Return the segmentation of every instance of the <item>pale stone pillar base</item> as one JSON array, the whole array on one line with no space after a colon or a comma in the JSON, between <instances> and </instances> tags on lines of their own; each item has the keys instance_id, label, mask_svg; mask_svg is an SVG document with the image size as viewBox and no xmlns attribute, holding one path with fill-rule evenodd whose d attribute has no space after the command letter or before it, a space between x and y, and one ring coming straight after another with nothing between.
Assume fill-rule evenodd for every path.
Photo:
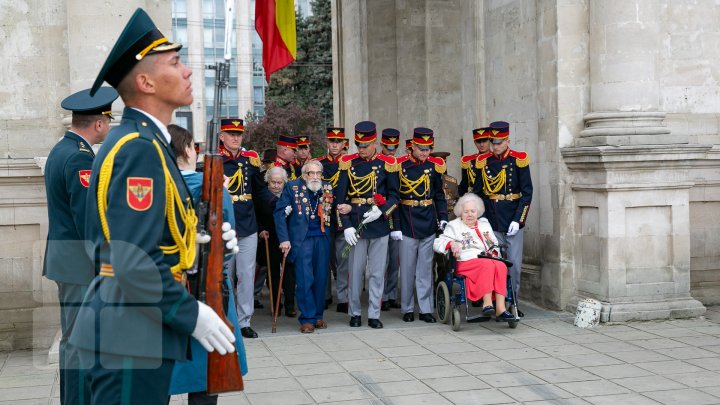
<instances>
[{"instance_id":1,"label":"pale stone pillar base","mask_svg":"<svg viewBox=\"0 0 720 405\"><path fill-rule=\"evenodd\" d=\"M586 128L582 131L576 142L576 146L607 146L647 145L670 144L688 144L688 134L671 134L670 129L665 126L663 122L666 116L665 112L593 112L584 117Z\"/></svg>"},{"instance_id":2,"label":"pale stone pillar base","mask_svg":"<svg viewBox=\"0 0 720 405\"><path fill-rule=\"evenodd\" d=\"M611 146L564 148L562 154L573 175L573 198L574 248L573 257L576 294L566 308L572 310L581 298L592 298L603 302L601 322L659 319L700 316L705 312L704 306L690 296L690 191L694 184L688 172L695 162L706 159L710 145L639 145L635 146Z\"/></svg>"}]
</instances>

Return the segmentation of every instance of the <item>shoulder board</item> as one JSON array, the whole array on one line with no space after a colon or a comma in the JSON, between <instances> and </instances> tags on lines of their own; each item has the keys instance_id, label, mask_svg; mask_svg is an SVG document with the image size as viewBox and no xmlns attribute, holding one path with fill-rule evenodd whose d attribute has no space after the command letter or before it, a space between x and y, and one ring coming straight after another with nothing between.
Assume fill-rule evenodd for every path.
<instances>
[{"instance_id":1,"label":"shoulder board","mask_svg":"<svg viewBox=\"0 0 720 405\"><path fill-rule=\"evenodd\" d=\"M391 173L396 172L400 169L398 165L397 160L394 156L390 156L382 154L383 153L377 153L376 158L384 162L385 162L385 169L386 171Z\"/></svg>"},{"instance_id":2,"label":"shoulder board","mask_svg":"<svg viewBox=\"0 0 720 405\"><path fill-rule=\"evenodd\" d=\"M406 154L396 159L398 165L399 165L409 160L409 155Z\"/></svg>"},{"instance_id":3,"label":"shoulder board","mask_svg":"<svg viewBox=\"0 0 720 405\"><path fill-rule=\"evenodd\" d=\"M222 146L221 145L218 149L218 153L222 156L230 158L231 157L232 157L230 153L227 149Z\"/></svg>"},{"instance_id":4,"label":"shoulder board","mask_svg":"<svg viewBox=\"0 0 720 405\"><path fill-rule=\"evenodd\" d=\"M460 167L464 170L467 170L471 168L472 162L477 156L479 154L474 154L470 155L466 155L461 157Z\"/></svg>"},{"instance_id":5,"label":"shoulder board","mask_svg":"<svg viewBox=\"0 0 720 405\"><path fill-rule=\"evenodd\" d=\"M81 152L88 153L92 153L92 151L84 142L80 142L78 146L78 151Z\"/></svg>"},{"instance_id":6,"label":"shoulder board","mask_svg":"<svg viewBox=\"0 0 720 405\"><path fill-rule=\"evenodd\" d=\"M351 166L351 164L352 160L358 157L358 153L353 153L355 154L350 154L344 155L340 158L339 163L339 170L348 170Z\"/></svg>"},{"instance_id":7,"label":"shoulder board","mask_svg":"<svg viewBox=\"0 0 720 405\"><path fill-rule=\"evenodd\" d=\"M261 161L259 156L257 152L252 150L247 150L245 151L241 151L241 156L248 158L250 162L253 166L260 167L261 165Z\"/></svg>"},{"instance_id":8,"label":"shoulder board","mask_svg":"<svg viewBox=\"0 0 720 405\"><path fill-rule=\"evenodd\" d=\"M442 158L430 156L426 159L435 165L435 169L438 173L443 174L446 172L446 166L445 162Z\"/></svg>"},{"instance_id":9,"label":"shoulder board","mask_svg":"<svg viewBox=\"0 0 720 405\"><path fill-rule=\"evenodd\" d=\"M323 156L312 159L313 160L320 162L321 162L326 159L327 159L327 155L326 155L324 156Z\"/></svg>"},{"instance_id":10,"label":"shoulder board","mask_svg":"<svg viewBox=\"0 0 720 405\"><path fill-rule=\"evenodd\" d=\"M518 151L510 150L509 155L510 156L514 157L516 160L516 165L519 167L526 167L530 164L530 159L527 153L522 151Z\"/></svg>"},{"instance_id":11,"label":"shoulder board","mask_svg":"<svg viewBox=\"0 0 720 405\"><path fill-rule=\"evenodd\" d=\"M486 166L486 160L492 155L491 151L481 155L478 155L475 161L475 167L478 168L482 168Z\"/></svg>"}]
</instances>

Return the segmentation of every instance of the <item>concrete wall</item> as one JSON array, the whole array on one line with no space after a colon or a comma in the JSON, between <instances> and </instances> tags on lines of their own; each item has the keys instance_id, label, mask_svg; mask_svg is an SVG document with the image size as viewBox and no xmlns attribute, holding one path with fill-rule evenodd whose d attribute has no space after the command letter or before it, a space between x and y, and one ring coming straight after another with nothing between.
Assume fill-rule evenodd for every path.
<instances>
[{"instance_id":1,"label":"concrete wall","mask_svg":"<svg viewBox=\"0 0 720 405\"><path fill-rule=\"evenodd\" d=\"M161 30L169 36L171 0L136 0L120 2L90 4L83 0L3 1L0 7L0 128L0 281L0 351L34 347L47 348L59 327L56 285L42 277L42 266L48 222L43 174L44 159L69 124L69 113L59 107L61 100L70 94L90 86L120 32L136 7L143 7L154 19ZM123 107L121 102L116 102L113 107L118 116Z\"/></svg>"}]
</instances>

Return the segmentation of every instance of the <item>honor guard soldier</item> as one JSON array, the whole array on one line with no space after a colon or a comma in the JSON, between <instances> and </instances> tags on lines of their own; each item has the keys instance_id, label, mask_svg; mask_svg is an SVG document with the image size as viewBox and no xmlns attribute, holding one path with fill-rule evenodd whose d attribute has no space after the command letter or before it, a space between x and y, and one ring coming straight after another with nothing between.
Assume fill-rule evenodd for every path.
<instances>
[{"instance_id":1,"label":"honor guard soldier","mask_svg":"<svg viewBox=\"0 0 720 405\"><path fill-rule=\"evenodd\" d=\"M350 327L361 327L361 307L360 296L363 290L366 267L369 271L368 286L368 325L373 328L383 328L380 318L380 308L384 285L384 275L387 256L388 238L390 231L389 220L397 205L397 168L396 159L376 152L377 131L374 122L364 121L355 126L355 142L358 152L341 157L339 166L340 172L336 196L337 201L341 202L337 207L340 214L346 242L352 247L349 252L349 303Z\"/></svg>"},{"instance_id":2,"label":"honor guard soldier","mask_svg":"<svg viewBox=\"0 0 720 405\"><path fill-rule=\"evenodd\" d=\"M260 176L261 161L258 153L251 150L243 150L241 146L244 133L243 120L238 118L221 118L220 137L222 143L219 152L223 157L224 175L230 179L227 187L232 199L235 218L235 229L238 239L239 252L231 258L228 264L231 274L235 275L237 281L236 288L236 300L238 320L242 336L246 338L258 338L257 333L251 328L251 319L254 313L255 305L254 293L255 273L256 268L255 263L258 239L258 226L253 201L253 194L264 192L265 185Z\"/></svg>"},{"instance_id":3,"label":"honor guard soldier","mask_svg":"<svg viewBox=\"0 0 720 405\"><path fill-rule=\"evenodd\" d=\"M502 121L490 123L491 133L492 152L482 155L477 158L480 174L480 178L476 180L474 191L477 195L482 197L485 205L485 216L490 223L500 244L507 245L507 259L513 263L512 267L508 269L513 281L513 286L515 293L519 291L523 249L523 231L532 199L533 190L529 165L530 161L527 153L509 149L509 123Z\"/></svg>"},{"instance_id":4,"label":"honor guard soldier","mask_svg":"<svg viewBox=\"0 0 720 405\"><path fill-rule=\"evenodd\" d=\"M48 205L48 235L42 275L57 283L60 307L61 335L59 350L60 400L62 404L89 403L90 392L86 384L81 384L85 374L80 370L77 350L66 343L88 286L95 275L95 265L85 251L85 228L86 198L90 181L91 168L95 155L91 146L103 142L110 128L112 104L119 94L111 87L101 87L93 97L89 96L90 89L83 90L63 99L61 107L72 112L71 127L51 150L45 166L45 182Z\"/></svg>"},{"instance_id":5,"label":"honor guard soldier","mask_svg":"<svg viewBox=\"0 0 720 405\"><path fill-rule=\"evenodd\" d=\"M295 137L284 135L280 135L276 144L276 157L274 166L278 167L282 167L286 170L289 182L290 181L294 180L300 176L300 171L294 163L296 154L297 144L297 140Z\"/></svg>"},{"instance_id":6,"label":"honor guard soldier","mask_svg":"<svg viewBox=\"0 0 720 405\"><path fill-rule=\"evenodd\" d=\"M297 146L294 163L296 167L297 172L300 173L302 167L307 161L311 159L311 142L309 136L305 135L301 135L296 138L297 140Z\"/></svg>"},{"instance_id":7,"label":"honor guard soldier","mask_svg":"<svg viewBox=\"0 0 720 405\"><path fill-rule=\"evenodd\" d=\"M330 267L334 269L336 284L337 312L348 313L348 258L342 254L345 248L346 244L337 212L333 214L331 221L330 238L331 251L330 260ZM328 127L326 135L327 140L326 144L328 151L327 155L317 159L323 166L323 181L328 182L335 189L337 185L339 177L339 161L341 157L346 139L343 127ZM332 291L331 283L327 282L326 301L328 306L332 299Z\"/></svg>"},{"instance_id":8,"label":"honor guard soldier","mask_svg":"<svg viewBox=\"0 0 720 405\"><path fill-rule=\"evenodd\" d=\"M414 306L416 293L419 307L419 319L429 323L437 322L433 315L433 244L437 230L443 230L447 222L447 206L443 188L443 175L446 171L445 160L430 156L434 142L433 130L426 128L414 128L412 154L398 159L399 196L400 200L399 210L400 234L400 274L401 308L404 322L414 322Z\"/></svg>"},{"instance_id":9,"label":"honor guard soldier","mask_svg":"<svg viewBox=\"0 0 720 405\"><path fill-rule=\"evenodd\" d=\"M481 128L477 128L472 131L474 143L478 151L478 153L462 156L460 164L461 168L461 181L458 190L459 196L461 196L468 192L472 191L479 172L477 165L477 160L478 156L488 153L490 149L490 138L491 130L488 126Z\"/></svg>"},{"instance_id":10,"label":"honor guard soldier","mask_svg":"<svg viewBox=\"0 0 720 405\"><path fill-rule=\"evenodd\" d=\"M397 300L398 296L397 292L399 272L399 240L391 238L388 243L388 256L385 275L385 284L382 304L380 309L387 312L391 308L400 308L400 304ZM400 133L397 129L391 128L386 128L382 130L381 141L381 146L382 154L395 157L397 151L400 143ZM393 230L399 230L399 224L393 223L391 229L391 237Z\"/></svg>"},{"instance_id":11,"label":"honor guard soldier","mask_svg":"<svg viewBox=\"0 0 720 405\"><path fill-rule=\"evenodd\" d=\"M100 271L89 286L68 342L79 348L81 364L86 368L86 382L90 388L92 404L167 404L171 375L175 361L187 359L189 336L193 336L209 351L217 350L220 355L235 351L233 334L220 317L207 305L198 301L188 293L185 272L194 265L196 254L196 229L198 220L192 205L191 197L176 163L167 127L176 108L192 104L191 70L180 61L179 44L171 43L156 27L144 10L137 9L119 36L90 91L92 97L104 80L117 90L126 106L119 126L111 129L93 164L88 193L86 223L87 250Z\"/></svg>"}]
</instances>

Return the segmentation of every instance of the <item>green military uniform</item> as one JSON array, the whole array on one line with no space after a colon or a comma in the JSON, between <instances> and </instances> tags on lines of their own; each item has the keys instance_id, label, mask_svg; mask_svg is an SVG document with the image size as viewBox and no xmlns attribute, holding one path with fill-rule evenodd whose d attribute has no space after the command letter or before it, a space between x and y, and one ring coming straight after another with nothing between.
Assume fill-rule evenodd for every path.
<instances>
[{"instance_id":1,"label":"green military uniform","mask_svg":"<svg viewBox=\"0 0 720 405\"><path fill-rule=\"evenodd\" d=\"M184 284L184 271L192 267L195 257L196 218L188 189L175 162L175 157L169 144L170 137L164 125L157 119L136 109L125 108L120 125L111 130L92 166L87 207L86 237L89 241L89 252L98 264L98 276L91 283L70 338L71 343L79 347L81 360L86 369L94 404L122 403L165 404L174 361L187 359L188 339L195 328L198 316L198 303L188 292ZM125 27L98 76L93 89L105 80L115 88L138 61L148 54L180 49L180 45L169 43L142 9L138 9Z\"/></svg>"},{"instance_id":2,"label":"green military uniform","mask_svg":"<svg viewBox=\"0 0 720 405\"><path fill-rule=\"evenodd\" d=\"M88 285L94 276L94 264L86 253L84 244L86 200L92 163L95 156L89 141L79 134L70 130L65 133L63 137L53 148L48 157L45 168L45 181L48 204L48 235L43 267L43 275L57 283L59 301L61 309L61 338L59 348L60 376L60 400L64 404L89 402L90 393L79 368L77 351L66 343ZM93 119L106 115L110 117L112 103L119 95L113 88L104 87L93 97L89 97L89 89L75 93L62 101L62 107L73 112L73 117L83 115ZM77 131L84 132L84 126Z\"/></svg>"}]
</instances>

